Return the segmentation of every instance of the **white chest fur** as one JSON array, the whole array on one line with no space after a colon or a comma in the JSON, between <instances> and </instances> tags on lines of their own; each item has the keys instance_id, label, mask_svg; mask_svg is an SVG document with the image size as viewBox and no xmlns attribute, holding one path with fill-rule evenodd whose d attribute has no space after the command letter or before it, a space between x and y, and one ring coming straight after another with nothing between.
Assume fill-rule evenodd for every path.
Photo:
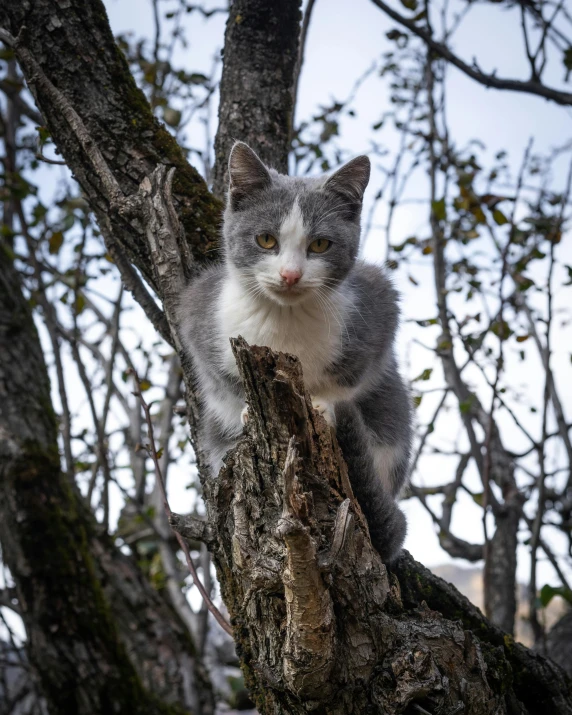
<instances>
[{"instance_id":1,"label":"white chest fur","mask_svg":"<svg viewBox=\"0 0 572 715\"><path fill-rule=\"evenodd\" d=\"M229 345L229 338L240 335L251 345L268 346L274 350L294 354L300 359L306 385L313 394L327 388L326 368L339 354L349 300L340 291L330 293L328 299L312 297L300 305L282 307L264 295L254 296L244 289L237 279L229 277L225 284L218 303L218 310L223 368L233 374L237 373L236 364Z\"/></svg>"}]
</instances>

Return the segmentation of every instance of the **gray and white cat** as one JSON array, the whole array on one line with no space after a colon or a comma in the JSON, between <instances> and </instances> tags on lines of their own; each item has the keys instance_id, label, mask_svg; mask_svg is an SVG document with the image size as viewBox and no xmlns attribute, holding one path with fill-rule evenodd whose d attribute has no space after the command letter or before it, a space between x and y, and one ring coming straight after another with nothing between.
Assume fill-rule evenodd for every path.
<instances>
[{"instance_id":1,"label":"gray and white cat","mask_svg":"<svg viewBox=\"0 0 572 715\"><path fill-rule=\"evenodd\" d=\"M223 227L224 260L195 279L181 297L180 318L184 348L192 355L198 377L207 454L212 472L217 475L225 454L240 436L248 412L228 338L242 335L249 344L262 345L298 356L313 403L334 427L348 467L353 490L367 519L373 543L384 560L393 560L400 550L406 531L406 521L395 500L407 477L411 437L410 396L399 373L394 353L394 340L398 319L397 293L381 269L357 259L360 237L360 218L363 195L369 180L370 164L368 157L359 156L328 177L294 179L267 168L246 144L237 141L229 158L230 183Z\"/></svg>"}]
</instances>

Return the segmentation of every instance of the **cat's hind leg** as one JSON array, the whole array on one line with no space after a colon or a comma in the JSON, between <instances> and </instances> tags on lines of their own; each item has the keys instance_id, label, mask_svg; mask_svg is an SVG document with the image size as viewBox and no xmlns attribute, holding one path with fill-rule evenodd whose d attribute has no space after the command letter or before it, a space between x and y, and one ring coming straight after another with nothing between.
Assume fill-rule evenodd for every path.
<instances>
[{"instance_id":1,"label":"cat's hind leg","mask_svg":"<svg viewBox=\"0 0 572 715\"><path fill-rule=\"evenodd\" d=\"M406 533L406 520L394 497L387 488L377 472L368 432L360 411L356 405L350 402L336 404L336 435L348 467L349 476L353 491L367 520L372 543L384 561L389 563L397 557L402 547Z\"/></svg>"}]
</instances>

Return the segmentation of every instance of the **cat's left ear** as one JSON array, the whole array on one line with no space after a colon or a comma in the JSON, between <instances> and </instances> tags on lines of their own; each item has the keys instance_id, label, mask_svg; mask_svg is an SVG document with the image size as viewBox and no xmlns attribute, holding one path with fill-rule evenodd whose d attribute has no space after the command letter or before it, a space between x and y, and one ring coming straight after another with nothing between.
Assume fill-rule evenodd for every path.
<instances>
[{"instance_id":1,"label":"cat's left ear","mask_svg":"<svg viewBox=\"0 0 572 715\"><path fill-rule=\"evenodd\" d=\"M357 208L361 206L364 193L369 181L371 168L370 161L367 156L362 155L353 159L336 171L333 175L329 177L324 185L324 189L332 191L343 196Z\"/></svg>"},{"instance_id":2,"label":"cat's left ear","mask_svg":"<svg viewBox=\"0 0 572 715\"><path fill-rule=\"evenodd\" d=\"M257 155L246 143L237 141L232 148L229 159L229 193L228 197L231 208L238 211L244 198L259 190L266 188L271 182L270 174L267 168Z\"/></svg>"}]
</instances>

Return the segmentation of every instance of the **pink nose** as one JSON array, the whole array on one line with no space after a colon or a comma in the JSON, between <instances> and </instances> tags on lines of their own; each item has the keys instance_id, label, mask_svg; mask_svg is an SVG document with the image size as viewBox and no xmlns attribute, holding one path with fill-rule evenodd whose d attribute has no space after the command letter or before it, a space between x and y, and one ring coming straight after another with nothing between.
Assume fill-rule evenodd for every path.
<instances>
[{"instance_id":1,"label":"pink nose","mask_svg":"<svg viewBox=\"0 0 572 715\"><path fill-rule=\"evenodd\" d=\"M295 270L282 269L280 272L283 281L289 288L297 283L298 283L302 275L301 271Z\"/></svg>"}]
</instances>

